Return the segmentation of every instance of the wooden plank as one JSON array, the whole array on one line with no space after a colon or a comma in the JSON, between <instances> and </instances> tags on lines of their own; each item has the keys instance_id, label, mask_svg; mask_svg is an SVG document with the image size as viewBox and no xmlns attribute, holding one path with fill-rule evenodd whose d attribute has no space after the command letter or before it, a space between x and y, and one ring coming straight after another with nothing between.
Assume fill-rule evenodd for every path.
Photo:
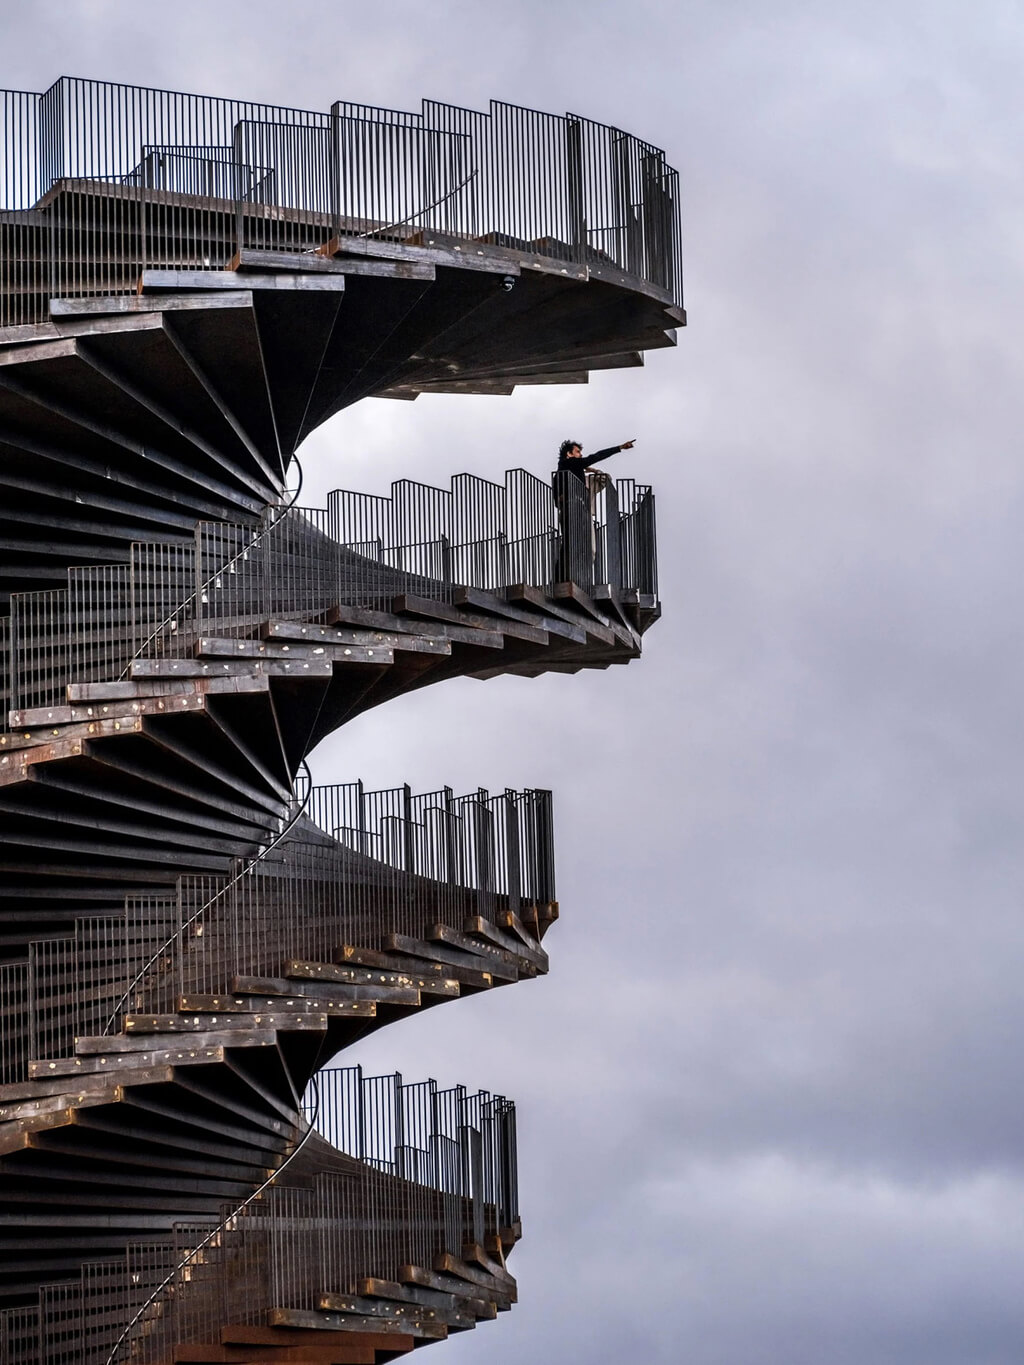
<instances>
[{"instance_id":1,"label":"wooden plank","mask_svg":"<svg viewBox=\"0 0 1024 1365\"><path fill-rule=\"evenodd\" d=\"M411 960L406 964L396 960L393 954L365 947L345 944L336 950L335 960L342 965L350 963L389 970L393 968L400 970L405 966L414 972L422 974L433 979L442 979L445 975L445 969L442 963Z\"/></svg>"},{"instance_id":2,"label":"wooden plank","mask_svg":"<svg viewBox=\"0 0 1024 1365\"><path fill-rule=\"evenodd\" d=\"M505 618L499 620L444 603L403 593L392 600L391 609L397 615L421 616L429 620L448 622L458 625L467 625L486 634L495 631L496 626L502 637L519 639L545 647L548 642L548 635L542 626Z\"/></svg>"},{"instance_id":3,"label":"wooden plank","mask_svg":"<svg viewBox=\"0 0 1024 1365\"><path fill-rule=\"evenodd\" d=\"M357 1295L332 1293L323 1295L317 1305L321 1310L356 1316L376 1321L386 1321L399 1325L404 1324L439 1323L456 1332L476 1329L477 1317L457 1304L454 1298L451 1307L437 1303L429 1306L413 1302L394 1302Z\"/></svg>"},{"instance_id":4,"label":"wooden plank","mask_svg":"<svg viewBox=\"0 0 1024 1365\"><path fill-rule=\"evenodd\" d=\"M492 957L484 952L481 945L474 943L471 948L461 949L449 947L439 939L428 944L420 940L399 934L390 933L383 935L382 944L387 949L393 949L411 956L420 956L456 967L465 966L484 971L497 979L509 982L519 980L519 972L516 964L496 955Z\"/></svg>"},{"instance_id":5,"label":"wooden plank","mask_svg":"<svg viewBox=\"0 0 1024 1365\"><path fill-rule=\"evenodd\" d=\"M0 351L0 366L20 366L55 359L75 358L78 354L76 341L72 338L61 337L55 340L37 342L20 346L10 345Z\"/></svg>"},{"instance_id":6,"label":"wooden plank","mask_svg":"<svg viewBox=\"0 0 1024 1365\"><path fill-rule=\"evenodd\" d=\"M106 1054L83 1057L30 1061L28 1069L30 1078L39 1078L63 1076L76 1077L87 1073L104 1075L113 1069L132 1068L132 1076L136 1067L141 1072L161 1066L204 1065L216 1064L225 1061L224 1046L212 1046L160 1049L135 1054L130 1057Z\"/></svg>"},{"instance_id":7,"label":"wooden plank","mask_svg":"<svg viewBox=\"0 0 1024 1365\"><path fill-rule=\"evenodd\" d=\"M308 1013L274 1011L247 1015L225 1014L205 1014L129 1015L124 1021L125 1034L134 1036L171 1032L196 1033L207 1035L230 1031L307 1030L324 1031L329 1023L325 1012ZM110 1039L76 1039L76 1052L88 1051L90 1044L112 1041ZM116 1039L118 1043L130 1041L126 1037Z\"/></svg>"},{"instance_id":8,"label":"wooden plank","mask_svg":"<svg viewBox=\"0 0 1024 1365\"><path fill-rule=\"evenodd\" d=\"M453 1276L490 1293L495 1292L508 1298L515 1302L517 1298L517 1290L516 1281L505 1271L495 1274L477 1265L472 1265L446 1251L435 1256L433 1266L436 1271Z\"/></svg>"},{"instance_id":9,"label":"wooden plank","mask_svg":"<svg viewBox=\"0 0 1024 1365\"><path fill-rule=\"evenodd\" d=\"M265 1325L228 1323L221 1326L219 1333L221 1345L266 1346L281 1348L311 1346L315 1349L364 1345L391 1352L402 1349L394 1334L388 1331L385 1343L381 1343L379 1329L374 1328L369 1333L324 1325L324 1315L311 1310L276 1309L271 1311L271 1320ZM307 1326L300 1322L292 1323L284 1320L291 1313L316 1319ZM408 1349L412 1349L415 1343L408 1337Z\"/></svg>"},{"instance_id":10,"label":"wooden plank","mask_svg":"<svg viewBox=\"0 0 1024 1365\"><path fill-rule=\"evenodd\" d=\"M489 989L494 985L492 974L464 965L456 965L448 962L432 961L425 957L417 957L392 951L385 952L351 945L342 945L337 952L340 961L362 963L372 966L393 966L415 972L430 972L437 976L442 974L459 985L461 993Z\"/></svg>"},{"instance_id":11,"label":"wooden plank","mask_svg":"<svg viewBox=\"0 0 1024 1365\"><path fill-rule=\"evenodd\" d=\"M10 327L0 328L0 347L11 345L17 346L42 340L52 340L58 338L61 334L52 323L44 322L40 323L16 325Z\"/></svg>"},{"instance_id":12,"label":"wooden plank","mask_svg":"<svg viewBox=\"0 0 1024 1365\"><path fill-rule=\"evenodd\" d=\"M369 257L413 263L430 263L434 265L518 277L521 265L513 256L471 244L464 246L409 245L370 237L344 236L339 238L333 238L318 251L326 257Z\"/></svg>"},{"instance_id":13,"label":"wooden plank","mask_svg":"<svg viewBox=\"0 0 1024 1365\"><path fill-rule=\"evenodd\" d=\"M119 1085L111 1078L108 1090L98 1092L85 1090L62 1094L26 1099L0 1105L0 1122L5 1133L18 1131L18 1123L47 1118L92 1105L114 1103L119 1097Z\"/></svg>"},{"instance_id":14,"label":"wooden plank","mask_svg":"<svg viewBox=\"0 0 1024 1365\"><path fill-rule=\"evenodd\" d=\"M149 1056L154 1055L158 1035L148 1034L135 1036L117 1035L102 1037L86 1037L76 1039L75 1053L80 1057L102 1057L110 1059L132 1052ZM194 1041L203 1048L220 1047L224 1048L274 1046L277 1041L276 1030L272 1028L256 1029L243 1032L221 1029L198 1034ZM326 1014L322 1027L326 1028Z\"/></svg>"},{"instance_id":15,"label":"wooden plank","mask_svg":"<svg viewBox=\"0 0 1024 1365\"><path fill-rule=\"evenodd\" d=\"M294 272L298 269L312 273L344 274L344 265L326 256L320 251L307 251L297 252L282 250L251 248L241 248L234 253L226 268L230 271L262 270Z\"/></svg>"},{"instance_id":16,"label":"wooden plank","mask_svg":"<svg viewBox=\"0 0 1024 1365\"><path fill-rule=\"evenodd\" d=\"M284 1365L289 1362L293 1365L377 1365L379 1358L373 1347L346 1342L342 1344L329 1345L282 1346L184 1345L177 1346L171 1359L166 1358L163 1365L188 1365Z\"/></svg>"},{"instance_id":17,"label":"wooden plank","mask_svg":"<svg viewBox=\"0 0 1024 1365\"><path fill-rule=\"evenodd\" d=\"M461 626L435 620L427 624L420 621L405 621L396 614L338 604L325 613L329 622L338 621L354 624L376 625L446 639L451 642L497 649L504 649L504 638L500 632L492 630L479 630L470 626Z\"/></svg>"},{"instance_id":18,"label":"wooden plank","mask_svg":"<svg viewBox=\"0 0 1024 1365\"><path fill-rule=\"evenodd\" d=\"M356 984L312 981L306 985L287 980L286 984L292 991L308 991L311 999L323 998L325 1007L331 999L341 1002L356 1001L405 1006L415 1008L421 1004L420 992L412 986ZM233 990L242 995L250 985L259 994L269 984L267 979L236 976L232 981Z\"/></svg>"},{"instance_id":19,"label":"wooden plank","mask_svg":"<svg viewBox=\"0 0 1024 1365\"><path fill-rule=\"evenodd\" d=\"M124 698L118 702L85 702L66 707L44 708L28 711L11 711L11 723L23 733L10 738L24 738L34 744L52 744L57 736L62 741L108 738L122 733L137 734L144 718L159 715L195 714L206 709L206 693L198 689L173 696L142 696L138 698ZM59 721L65 710L70 711L70 722Z\"/></svg>"},{"instance_id":20,"label":"wooden plank","mask_svg":"<svg viewBox=\"0 0 1024 1365\"><path fill-rule=\"evenodd\" d=\"M385 1301L412 1304L471 1314L476 1319L494 1319L498 1313L493 1301L430 1289L419 1286L394 1282L371 1277L357 1281L356 1287L357 1293L369 1299L378 1298Z\"/></svg>"},{"instance_id":21,"label":"wooden plank","mask_svg":"<svg viewBox=\"0 0 1024 1365\"><path fill-rule=\"evenodd\" d=\"M201 309L252 308L252 293L243 288L231 292L206 296L168 294L161 297L144 297L137 294L76 298L55 298L50 301L51 316L60 319L109 315L183 311Z\"/></svg>"},{"instance_id":22,"label":"wooden plank","mask_svg":"<svg viewBox=\"0 0 1024 1365\"><path fill-rule=\"evenodd\" d=\"M470 1295L474 1292L462 1278L435 1270L429 1270L413 1265L402 1265L399 1270L399 1282L440 1290L461 1297L466 1294L468 1288ZM507 1311L515 1300L514 1296L493 1281L487 1292L487 1298L494 1303L498 1311Z\"/></svg>"},{"instance_id":23,"label":"wooden plank","mask_svg":"<svg viewBox=\"0 0 1024 1365\"><path fill-rule=\"evenodd\" d=\"M451 978L442 978L428 974L409 974L396 969L382 970L316 962L290 960L284 964L284 977L289 980L302 979L318 982L344 984L357 984L407 988L426 990L431 993L455 996L459 994L457 982Z\"/></svg>"},{"instance_id":24,"label":"wooden plank","mask_svg":"<svg viewBox=\"0 0 1024 1365\"><path fill-rule=\"evenodd\" d=\"M343 293L345 288L344 275L307 273L247 274L241 275L233 271L207 270L144 270L140 278L139 293L149 290L225 290L307 292L328 292Z\"/></svg>"},{"instance_id":25,"label":"wooden plank","mask_svg":"<svg viewBox=\"0 0 1024 1365\"><path fill-rule=\"evenodd\" d=\"M268 690L267 674L262 668L254 667L222 678L190 679L151 679L85 683L69 683L66 690L69 704L75 704L148 699L158 696L166 698L183 698L220 692L235 693L245 691L258 692ZM121 730L127 728L125 722L115 723L114 729Z\"/></svg>"},{"instance_id":26,"label":"wooden plank","mask_svg":"<svg viewBox=\"0 0 1024 1365\"><path fill-rule=\"evenodd\" d=\"M240 994L229 996L203 995L184 995L179 998L179 1007L182 1012L217 1013L254 1013L285 1009L291 1012L318 1012L333 1015L349 1015L361 1018L375 1018L377 1005L371 1000L335 1000L325 1001L313 995L308 998L265 995L261 992L255 996ZM236 978L243 986L249 981L256 985L256 978Z\"/></svg>"},{"instance_id":27,"label":"wooden plank","mask_svg":"<svg viewBox=\"0 0 1024 1365\"><path fill-rule=\"evenodd\" d=\"M499 926L511 931L525 946L532 948L540 947L537 936L529 930L520 918L511 910L498 911ZM535 912L529 916L536 922L537 916L532 905L530 910Z\"/></svg>"},{"instance_id":28,"label":"wooden plank","mask_svg":"<svg viewBox=\"0 0 1024 1365\"><path fill-rule=\"evenodd\" d=\"M476 1265L499 1281L506 1281L514 1287L516 1283L514 1277L510 1274L505 1263L504 1253L499 1242L495 1239L495 1255L491 1255L489 1251L478 1243L471 1243L463 1246L461 1259L468 1265Z\"/></svg>"},{"instance_id":29,"label":"wooden plank","mask_svg":"<svg viewBox=\"0 0 1024 1365\"><path fill-rule=\"evenodd\" d=\"M549 962L546 952L540 948L518 939L498 928L479 915L465 918L463 929L465 933L506 951L517 957L524 958L543 972L548 972Z\"/></svg>"},{"instance_id":30,"label":"wooden plank","mask_svg":"<svg viewBox=\"0 0 1024 1365\"><path fill-rule=\"evenodd\" d=\"M536 974L536 967L520 953L513 953L502 947L494 946L484 940L469 936L441 923L435 923L428 929L428 939L482 958L492 970L497 962L513 967L523 975L531 976Z\"/></svg>"},{"instance_id":31,"label":"wooden plank","mask_svg":"<svg viewBox=\"0 0 1024 1365\"><path fill-rule=\"evenodd\" d=\"M336 659L328 659L323 662L308 660L290 662L286 660L269 660L263 666L269 676L305 676L332 677L335 662L348 666L368 664L379 667L394 663L394 651L385 646L375 646L370 648L355 646L343 646Z\"/></svg>"},{"instance_id":32,"label":"wooden plank","mask_svg":"<svg viewBox=\"0 0 1024 1365\"><path fill-rule=\"evenodd\" d=\"M268 639L319 642L335 651L349 645L381 646L394 650L429 653L446 656L451 654L451 642L447 638L422 634L415 631L415 626L406 632L346 629L338 625L327 626L301 625L296 622L274 622L264 625L264 634Z\"/></svg>"},{"instance_id":33,"label":"wooden plank","mask_svg":"<svg viewBox=\"0 0 1024 1365\"><path fill-rule=\"evenodd\" d=\"M104 1073L77 1073L71 1076L36 1079L23 1082L0 1085L0 1100L4 1104L20 1100L31 1100L34 1096L65 1095L69 1104L75 1103L75 1098L115 1084L114 1078ZM165 1083L173 1079L175 1072L169 1065L150 1067L132 1067L131 1082L139 1085ZM42 1065L35 1061L34 1066Z\"/></svg>"},{"instance_id":34,"label":"wooden plank","mask_svg":"<svg viewBox=\"0 0 1024 1365\"><path fill-rule=\"evenodd\" d=\"M342 274L354 276L371 276L389 279L406 279L433 282L436 278L436 267L430 262L396 260L392 261L365 259L342 260L327 257L319 252L305 252L301 253L251 249L247 248L235 253L228 268L235 271L259 270Z\"/></svg>"},{"instance_id":35,"label":"wooden plank","mask_svg":"<svg viewBox=\"0 0 1024 1365\"><path fill-rule=\"evenodd\" d=\"M324 1312L294 1309L271 1309L267 1317L272 1326L297 1327L323 1331L350 1331L366 1338L361 1344L371 1344L378 1350L402 1349L396 1343L408 1343L406 1349L412 1349L416 1338L443 1340L447 1335L447 1329L443 1324L421 1321L392 1324L384 1320Z\"/></svg>"},{"instance_id":36,"label":"wooden plank","mask_svg":"<svg viewBox=\"0 0 1024 1365\"><path fill-rule=\"evenodd\" d=\"M529 624L536 624L536 613L531 610L516 607L506 600L486 591L470 587L455 587L452 597L456 605L467 605L491 614L505 617ZM556 617L551 612L546 612L542 628L547 632L581 645L586 643L586 631L577 623Z\"/></svg>"}]
</instances>

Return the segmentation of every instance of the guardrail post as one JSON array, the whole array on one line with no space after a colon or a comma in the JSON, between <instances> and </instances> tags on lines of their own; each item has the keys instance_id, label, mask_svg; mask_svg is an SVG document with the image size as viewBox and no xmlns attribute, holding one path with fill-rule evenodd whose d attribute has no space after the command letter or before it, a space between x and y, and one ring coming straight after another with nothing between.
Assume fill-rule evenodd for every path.
<instances>
[{"instance_id":1,"label":"guardrail post","mask_svg":"<svg viewBox=\"0 0 1024 1365\"><path fill-rule=\"evenodd\" d=\"M403 870L410 874L416 872L415 859L415 851L413 835L412 796L410 784L404 784L402 788L402 808Z\"/></svg>"},{"instance_id":2,"label":"guardrail post","mask_svg":"<svg viewBox=\"0 0 1024 1365\"><path fill-rule=\"evenodd\" d=\"M587 229L584 200L582 132L580 119L568 116L565 121L567 172L567 188L570 236L570 242L576 249L576 259L584 259L587 242Z\"/></svg>"},{"instance_id":3,"label":"guardrail post","mask_svg":"<svg viewBox=\"0 0 1024 1365\"><path fill-rule=\"evenodd\" d=\"M335 104L330 114L330 164L328 172L330 222L332 240L339 238L341 233L341 145L340 128L341 120Z\"/></svg>"},{"instance_id":4,"label":"guardrail post","mask_svg":"<svg viewBox=\"0 0 1024 1365\"><path fill-rule=\"evenodd\" d=\"M617 485L609 479L604 491L605 513L604 543L605 559L605 582L614 589L622 589L621 521Z\"/></svg>"},{"instance_id":5,"label":"guardrail post","mask_svg":"<svg viewBox=\"0 0 1024 1365\"><path fill-rule=\"evenodd\" d=\"M521 918L522 887L519 810L516 792L511 789L506 789L505 799L507 871L507 892L510 912Z\"/></svg>"}]
</instances>

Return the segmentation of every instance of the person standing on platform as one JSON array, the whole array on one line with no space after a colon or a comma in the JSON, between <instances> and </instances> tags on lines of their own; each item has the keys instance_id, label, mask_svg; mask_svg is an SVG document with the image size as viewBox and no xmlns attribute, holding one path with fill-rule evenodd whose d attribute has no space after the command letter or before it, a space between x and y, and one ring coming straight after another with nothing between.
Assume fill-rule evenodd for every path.
<instances>
[{"instance_id":1,"label":"person standing on platform","mask_svg":"<svg viewBox=\"0 0 1024 1365\"><path fill-rule=\"evenodd\" d=\"M557 467L552 477L552 487L559 521L559 547L555 570L555 581L573 582L589 590L594 569L595 534L591 505L586 479L586 471L600 461L634 446L635 438L587 456L583 456L581 443L567 438L560 445ZM604 479L603 471L596 471Z\"/></svg>"},{"instance_id":2,"label":"person standing on platform","mask_svg":"<svg viewBox=\"0 0 1024 1365\"><path fill-rule=\"evenodd\" d=\"M583 456L581 443L573 440L564 440L560 446L556 474L567 472L582 481L588 468L597 463L613 455L632 448L635 444L635 437L618 445L597 452L588 456Z\"/></svg>"}]
</instances>

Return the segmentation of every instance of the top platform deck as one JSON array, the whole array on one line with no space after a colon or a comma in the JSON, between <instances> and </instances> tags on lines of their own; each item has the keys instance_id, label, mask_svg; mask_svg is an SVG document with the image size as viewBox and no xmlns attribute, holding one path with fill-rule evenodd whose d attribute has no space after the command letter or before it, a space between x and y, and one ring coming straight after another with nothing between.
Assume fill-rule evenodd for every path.
<instances>
[{"instance_id":1,"label":"top platform deck","mask_svg":"<svg viewBox=\"0 0 1024 1365\"><path fill-rule=\"evenodd\" d=\"M660 149L628 134L575 115L555 116L493 101L485 114L426 100L418 115L341 102L321 113L61 77L46 93L0 92L0 134L8 151L0 181L0 327L47 321L50 299L132 292L148 267L221 270L240 252L254 250L310 254L332 243L347 243L347 254L387 245L461 253L463 263L493 248L532 268L586 274L635 289L682 309L678 177Z\"/></svg>"}]
</instances>

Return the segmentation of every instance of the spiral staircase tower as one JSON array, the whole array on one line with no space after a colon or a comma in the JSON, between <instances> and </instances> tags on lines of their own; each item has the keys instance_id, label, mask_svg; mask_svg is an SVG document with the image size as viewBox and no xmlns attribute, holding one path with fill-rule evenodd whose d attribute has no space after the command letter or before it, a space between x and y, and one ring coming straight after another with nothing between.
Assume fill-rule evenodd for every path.
<instances>
[{"instance_id":1,"label":"spiral staircase tower","mask_svg":"<svg viewBox=\"0 0 1024 1365\"><path fill-rule=\"evenodd\" d=\"M547 971L543 935L556 917L550 793L311 787L304 759L321 738L368 708L446 677L576 671L632 661L658 613L653 491L629 479L556 487L518 468L489 480L459 474L444 490L401 479L386 498L338 489L322 508L304 507L286 483L296 447L333 413L368 396L410 400L423 393L507 393L519 385L586 382L590 370L635 366L682 325L677 179L659 149L610 127L494 103L485 114L429 102L415 115L338 102L327 114L64 78L44 93L0 92L5 161L0 228L0 1365L173 1365L180 1362L377 1362L477 1325L516 1301L506 1258L519 1235L514 1108L505 1098L375 1077L331 1062L348 1044L397 1017Z\"/></svg>"}]
</instances>

